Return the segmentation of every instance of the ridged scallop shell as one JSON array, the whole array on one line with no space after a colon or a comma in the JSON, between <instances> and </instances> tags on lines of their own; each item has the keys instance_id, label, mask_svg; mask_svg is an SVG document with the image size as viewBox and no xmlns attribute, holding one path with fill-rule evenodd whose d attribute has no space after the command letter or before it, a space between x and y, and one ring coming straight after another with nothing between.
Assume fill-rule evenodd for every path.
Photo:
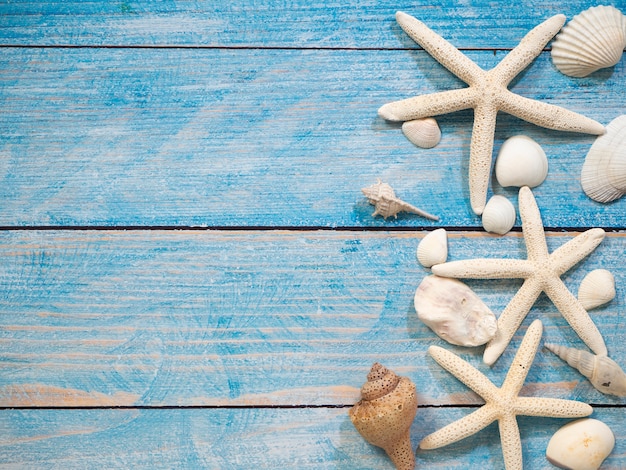
<instances>
[{"instance_id":1,"label":"ridged scallop shell","mask_svg":"<svg viewBox=\"0 0 626 470\"><path fill-rule=\"evenodd\" d=\"M504 187L508 187L512 186L517 187L528 186L532 188L541 184L546 178L548 171L548 161L545 153L539 144L529 137L522 135L517 135L506 140L501 147L498 154L495 165L495 171L497 180L500 185Z\"/></svg>"},{"instance_id":2,"label":"ridged scallop shell","mask_svg":"<svg viewBox=\"0 0 626 470\"><path fill-rule=\"evenodd\" d=\"M580 284L578 291L578 299L585 309L589 310L609 302L616 296L615 285L615 280L613 275L610 271L603 269L597 269L587 274Z\"/></svg>"},{"instance_id":3,"label":"ridged scallop shell","mask_svg":"<svg viewBox=\"0 0 626 470\"><path fill-rule=\"evenodd\" d=\"M418 318L423 322L440 337L452 344L471 347L483 345L495 336L497 329L497 321L495 315L467 285L456 279L431 275L424 278L417 289L414 298L414 303Z\"/></svg>"},{"instance_id":4,"label":"ridged scallop shell","mask_svg":"<svg viewBox=\"0 0 626 470\"><path fill-rule=\"evenodd\" d=\"M401 212L406 212L416 214L429 219L437 221L438 217L422 210L396 197L394 190L389 184L383 182L379 179L377 183L362 189L363 193L371 204L375 205L375 210L372 216L382 215L385 219L390 216L397 218L397 214Z\"/></svg>"},{"instance_id":5,"label":"ridged scallop shell","mask_svg":"<svg viewBox=\"0 0 626 470\"><path fill-rule=\"evenodd\" d=\"M620 60L623 50L626 45L626 19L621 11L611 6L597 6L588 9L575 16L571 20L556 37L552 45L551 53L554 64L563 74L574 77L584 77L597 70L615 65Z\"/></svg>"},{"instance_id":6,"label":"ridged scallop shell","mask_svg":"<svg viewBox=\"0 0 626 470\"><path fill-rule=\"evenodd\" d=\"M426 149L434 147L440 142L441 136L441 132L437 122L434 118L424 118L404 122L402 126L402 130L407 139L417 146Z\"/></svg>"},{"instance_id":7,"label":"ridged scallop shell","mask_svg":"<svg viewBox=\"0 0 626 470\"><path fill-rule=\"evenodd\" d=\"M506 198L500 195L494 195L488 201L483 211L482 218L482 225L486 231L502 235L510 231L515 223L516 217L516 210L512 203Z\"/></svg>"},{"instance_id":8,"label":"ridged scallop shell","mask_svg":"<svg viewBox=\"0 0 626 470\"><path fill-rule=\"evenodd\" d=\"M593 386L602 393L615 395L621 397L626 396L626 374L618 364L607 356L594 355L588 351L546 343L545 347L577 370L588 379Z\"/></svg>"},{"instance_id":9,"label":"ridged scallop shell","mask_svg":"<svg viewBox=\"0 0 626 470\"><path fill-rule=\"evenodd\" d=\"M446 261L448 253L447 234L446 229L440 228L429 233L419 242L417 249L417 258L421 265L427 268L429 268L436 264L444 263Z\"/></svg>"},{"instance_id":10,"label":"ridged scallop shell","mask_svg":"<svg viewBox=\"0 0 626 470\"><path fill-rule=\"evenodd\" d=\"M615 437L611 429L601 421L589 418L583 418L566 424L553 435L548 444L546 454L548 461L559 468L585 470L597 470L612 451L615 444Z\"/></svg>"},{"instance_id":11,"label":"ridged scallop shell","mask_svg":"<svg viewBox=\"0 0 626 470\"><path fill-rule=\"evenodd\" d=\"M626 115L621 115L606 126L606 133L595 140L586 157L581 173L581 184L584 191L590 198L596 201L606 203L622 197L626 192Z\"/></svg>"},{"instance_id":12,"label":"ridged scallop shell","mask_svg":"<svg viewBox=\"0 0 626 470\"><path fill-rule=\"evenodd\" d=\"M374 363L361 390L361 400L349 410L350 419L359 433L371 444L383 448L399 470L413 470L415 465L415 458L412 450L410 436L410 428L416 414L418 405L417 400L416 388L412 381L406 377L399 376L379 363Z\"/></svg>"}]
</instances>

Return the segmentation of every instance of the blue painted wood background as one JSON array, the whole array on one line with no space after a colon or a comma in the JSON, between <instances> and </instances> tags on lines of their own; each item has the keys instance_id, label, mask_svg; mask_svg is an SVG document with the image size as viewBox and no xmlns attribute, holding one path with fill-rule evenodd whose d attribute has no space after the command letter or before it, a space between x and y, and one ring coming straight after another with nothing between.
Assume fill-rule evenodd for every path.
<instances>
[{"instance_id":1,"label":"blue painted wood background","mask_svg":"<svg viewBox=\"0 0 626 470\"><path fill-rule=\"evenodd\" d=\"M450 260L480 256L525 257L520 228L503 237L485 234L468 204L467 171L472 112L461 112L440 117L443 139L435 149L419 150L405 139L399 127L377 118L376 110L387 101L464 86L409 39L394 22L396 9L417 16L486 69L497 64L528 30L555 13L571 17L594 4L588 1L449 2L259 2L243 0L230 2L70 1L0 3L0 468L391 468L385 456L355 433L347 414L373 361L379 361L416 382L420 406L412 431L414 447L425 435L473 410L482 400L437 365L424 352L430 344L440 344L460 354L500 384L530 320L544 320L544 340L584 348L549 300L542 295L501 359L490 369L481 363L481 350L447 346L417 319L412 304L414 291L428 271L417 264L414 250L430 228L448 228ZM580 188L580 169L594 137L543 129L499 114L494 151L511 135L528 134L543 146L551 163L547 181L535 190L551 251L588 227L603 227L610 233L597 250L563 277L573 293L586 273L597 268L610 269L616 277L618 298L591 313L614 359L626 366L624 305L626 226L625 200L603 206L588 199ZM624 62L583 79L566 78L554 68L547 49L510 86L515 92L575 110L606 124L624 112L626 76ZM618 443L603 468L626 468L624 400L600 394L582 376L545 350L540 350L521 393L581 400L594 405L594 416L612 426ZM498 429L494 425L447 449L417 452L418 468L502 468ZM438 223L407 214L395 220L375 218L360 189L381 178L392 185L402 198L442 217ZM519 418L526 468L552 468L545 459L546 444L563 420ZM467 281L496 314L504 308L521 283L514 281ZM500 188L494 180L489 191L516 200L516 190ZM626 12L624 0L612 4Z\"/></svg>"}]
</instances>

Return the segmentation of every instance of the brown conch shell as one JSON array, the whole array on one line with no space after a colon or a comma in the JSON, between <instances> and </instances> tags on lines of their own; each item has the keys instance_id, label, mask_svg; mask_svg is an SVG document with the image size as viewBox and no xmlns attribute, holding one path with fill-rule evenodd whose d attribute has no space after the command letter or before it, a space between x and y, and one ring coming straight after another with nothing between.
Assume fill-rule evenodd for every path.
<instances>
[{"instance_id":1,"label":"brown conch shell","mask_svg":"<svg viewBox=\"0 0 626 470\"><path fill-rule=\"evenodd\" d=\"M616 362L607 356L601 356L592 354L587 351L546 343L545 347L565 361L571 366L575 368L583 375L588 378L592 385L602 393L615 395L621 397L626 396L626 374Z\"/></svg>"},{"instance_id":2,"label":"brown conch shell","mask_svg":"<svg viewBox=\"0 0 626 470\"><path fill-rule=\"evenodd\" d=\"M361 390L361 400L352 407L349 411L350 418L357 430L369 443L384 449L398 470L413 470L415 466L415 457L411 446L410 435L410 428L417 411L417 398L415 386L409 378L397 375L379 363L374 363Z\"/></svg>"},{"instance_id":3,"label":"brown conch shell","mask_svg":"<svg viewBox=\"0 0 626 470\"><path fill-rule=\"evenodd\" d=\"M363 193L371 204L375 205L375 211L371 216L382 215L385 219L390 216L397 218L397 214L401 212L407 212L416 214L429 219L437 221L438 217L409 204L396 197L394 190L389 184L383 182L379 179L377 183L362 189Z\"/></svg>"}]
</instances>

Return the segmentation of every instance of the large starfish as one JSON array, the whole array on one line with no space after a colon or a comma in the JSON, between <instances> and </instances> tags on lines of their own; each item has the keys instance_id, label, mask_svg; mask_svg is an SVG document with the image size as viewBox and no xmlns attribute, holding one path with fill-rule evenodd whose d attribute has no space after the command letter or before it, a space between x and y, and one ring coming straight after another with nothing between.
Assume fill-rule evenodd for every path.
<instances>
[{"instance_id":1,"label":"large starfish","mask_svg":"<svg viewBox=\"0 0 626 470\"><path fill-rule=\"evenodd\" d=\"M520 96L507 89L508 84L539 55L545 45L560 29L565 21L565 15L556 15L531 30L521 41L496 67L488 71L482 69L447 41L416 19L402 12L396 12L396 19L404 31L453 74L468 84L469 88L457 89L419 96L386 104L379 109L378 114L385 119L393 121L406 121L444 114L470 108L474 108L474 122L471 141L469 164L469 181L470 201L473 211L481 215L486 202L497 113L502 111L545 128L601 135L606 131L598 122L563 108Z\"/></svg>"},{"instance_id":2,"label":"large starfish","mask_svg":"<svg viewBox=\"0 0 626 470\"><path fill-rule=\"evenodd\" d=\"M524 282L518 291L498 318L498 329L494 338L487 343L483 358L484 362L491 365L499 358L523 320L541 293L545 292L573 329L589 348L599 355L607 355L607 350L604 341L599 331L582 305L559 277L591 253L603 239L606 233L600 228L590 229L569 241L550 254L547 247L543 225L537 204L530 188L524 186L519 191L519 207L523 233L527 251L527 260L486 258L454 261L432 266L432 273L444 277L480 279L504 279L523 278Z\"/></svg>"},{"instance_id":3,"label":"large starfish","mask_svg":"<svg viewBox=\"0 0 626 470\"><path fill-rule=\"evenodd\" d=\"M592 412L592 407L585 403L570 400L534 397L522 397L518 396L535 356L542 334L542 325L540 320L536 320L530 325L501 387L497 388L488 378L470 364L449 351L436 346L430 346L428 352L441 366L483 398L486 404L477 410L425 437L419 444L420 449L436 449L458 441L483 429L494 421L498 419L501 444L506 470L522 469L522 447L516 415L569 418L589 416Z\"/></svg>"}]
</instances>

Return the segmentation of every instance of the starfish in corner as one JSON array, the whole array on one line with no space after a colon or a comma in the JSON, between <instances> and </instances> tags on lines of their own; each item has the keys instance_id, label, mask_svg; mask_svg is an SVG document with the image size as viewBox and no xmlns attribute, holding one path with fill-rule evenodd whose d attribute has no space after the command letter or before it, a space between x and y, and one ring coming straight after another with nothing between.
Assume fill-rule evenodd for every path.
<instances>
[{"instance_id":1,"label":"starfish in corner","mask_svg":"<svg viewBox=\"0 0 626 470\"><path fill-rule=\"evenodd\" d=\"M544 291L570 325L587 346L598 355L607 355L607 349L601 334L585 309L575 296L571 293L559 277L591 253L604 240L605 232L600 228L593 228L575 237L550 254L548 250L543 225L537 203L529 187L525 186L519 190L519 208L527 254L527 260L486 258L454 261L432 266L432 274L444 277L478 279L508 279L521 278L525 281L498 318L498 329L495 337L487 343L483 357L485 364L492 365L498 359L541 293Z\"/></svg>"},{"instance_id":2,"label":"starfish in corner","mask_svg":"<svg viewBox=\"0 0 626 470\"><path fill-rule=\"evenodd\" d=\"M555 15L531 30L521 41L495 68L485 71L447 41L415 18L402 12L396 12L396 19L405 32L448 70L468 84L468 88L458 89L423 95L383 105L377 112L382 118L392 121L406 121L435 116L470 108L474 108L474 121L470 148L469 169L469 180L470 202L473 212L481 215L486 202L497 113L502 111L539 126L555 130L570 131L599 135L605 132L603 125L591 119L560 107L520 96L506 89L509 83L537 57L548 42L562 27L566 19L565 15Z\"/></svg>"},{"instance_id":3,"label":"starfish in corner","mask_svg":"<svg viewBox=\"0 0 626 470\"><path fill-rule=\"evenodd\" d=\"M430 346L428 352L441 366L483 398L486 402L484 406L464 417L425 437L418 446L422 449L436 449L461 440L485 428L494 421L498 420L504 462L506 470L521 470L523 462L521 441L516 415L548 417L571 418L589 416L593 410L588 404L577 401L560 399L535 397L522 397L518 396L534 359L542 334L542 325L540 320L536 320L530 325L502 385L499 389L484 375L470 364L449 351L438 346Z\"/></svg>"}]
</instances>

